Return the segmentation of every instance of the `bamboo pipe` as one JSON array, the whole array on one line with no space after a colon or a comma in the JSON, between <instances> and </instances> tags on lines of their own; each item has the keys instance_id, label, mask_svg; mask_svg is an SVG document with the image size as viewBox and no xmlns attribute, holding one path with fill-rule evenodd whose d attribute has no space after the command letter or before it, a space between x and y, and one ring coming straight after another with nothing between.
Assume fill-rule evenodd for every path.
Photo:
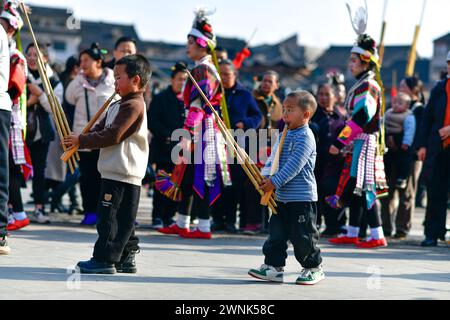
<instances>
[{"instance_id":1,"label":"bamboo pipe","mask_svg":"<svg viewBox=\"0 0 450 320\"><path fill-rule=\"evenodd\" d=\"M59 121L55 104L55 100L57 100L52 87L49 80L42 57L31 23L29 19L28 13L23 2L22 1L19 5L24 15L25 19L30 31L37 54L38 59L38 68L45 91L48 100L51 107L57 129L61 142L63 140L61 124ZM74 162L76 165L76 161L74 158L72 162L73 163L69 163L69 168L72 173L74 173ZM62 147L64 151L66 151L66 147L63 145Z\"/></svg>"},{"instance_id":2,"label":"bamboo pipe","mask_svg":"<svg viewBox=\"0 0 450 320\"><path fill-rule=\"evenodd\" d=\"M417 47L420 31L422 24L424 16L427 1L425 0L423 2L423 3L420 21L418 25L416 25L413 40L410 51L407 64L406 71L405 73L407 77L412 77L414 74L417 57Z\"/></svg>"},{"instance_id":3,"label":"bamboo pipe","mask_svg":"<svg viewBox=\"0 0 450 320\"><path fill-rule=\"evenodd\" d=\"M285 126L280 141L278 149L273 161L270 174L271 178L275 174L279 167L279 162L280 158L283 148L284 143L288 130L287 126ZM261 205L267 206L269 201L273 194L273 191L268 191L270 192L265 193L261 200Z\"/></svg>"},{"instance_id":4,"label":"bamboo pipe","mask_svg":"<svg viewBox=\"0 0 450 320\"><path fill-rule=\"evenodd\" d=\"M94 116L88 123L84 129L83 128L82 134L87 134L92 128L101 116L109 106L111 102L112 102L116 95L115 91L114 94L108 99ZM73 156L73 154L77 152L78 148L79 147L73 147L65 152L61 157L62 161L67 162L69 158Z\"/></svg>"},{"instance_id":5,"label":"bamboo pipe","mask_svg":"<svg viewBox=\"0 0 450 320\"><path fill-rule=\"evenodd\" d=\"M240 161L243 168L247 171L246 174L252 177L256 184L252 182L255 186L255 187L262 196L265 194L260 190L259 185L262 182L263 178L260 172L256 166L245 152L237 143L231 135L226 127L225 123L223 121L219 116L215 110L212 105L208 105L214 110L214 114L217 119L218 124L221 131L228 143L233 147L233 151L239 156L238 161ZM270 197L270 201L273 207L278 207L274 199ZM202 96L210 103L205 95L201 92ZM201 90L198 86L197 90Z\"/></svg>"},{"instance_id":6,"label":"bamboo pipe","mask_svg":"<svg viewBox=\"0 0 450 320\"><path fill-rule=\"evenodd\" d=\"M381 68L384 56L385 48L384 42L387 23L386 20L386 14L387 10L388 0L385 0L384 2L382 24L379 49L379 62L380 68Z\"/></svg>"},{"instance_id":7,"label":"bamboo pipe","mask_svg":"<svg viewBox=\"0 0 450 320\"><path fill-rule=\"evenodd\" d=\"M233 145L234 149L233 150L236 154L240 162L241 166L245 167L255 181L254 185L262 197L265 194L260 190L259 185L262 182L263 178L259 170L253 162L241 147L237 143L234 139L229 133L227 129L226 132L222 134L228 134L228 138L227 142ZM273 207L278 207L274 199L270 197L270 201ZM224 126L221 128L225 130Z\"/></svg>"},{"instance_id":8,"label":"bamboo pipe","mask_svg":"<svg viewBox=\"0 0 450 320\"><path fill-rule=\"evenodd\" d=\"M55 116L55 123L60 127L62 135L62 137L64 137L70 134L70 129L67 123L67 120L60 104L56 96L52 96L53 102L53 109L54 107L53 113ZM71 163L74 168L78 168L78 164L75 158L71 158L69 164ZM51 86L51 83L48 83L48 86Z\"/></svg>"},{"instance_id":9,"label":"bamboo pipe","mask_svg":"<svg viewBox=\"0 0 450 320\"><path fill-rule=\"evenodd\" d=\"M37 63L43 86L46 93L49 104L51 108L52 113L60 141L62 141L64 137L63 130L58 115L55 104L55 100L57 100L55 96L50 82L48 78L43 60L38 46L37 41L35 41L35 46L38 56ZM69 169L73 175L76 165L74 160L69 163ZM64 151L65 151L65 146L62 146ZM35 38L32 39L36 40Z\"/></svg>"},{"instance_id":10,"label":"bamboo pipe","mask_svg":"<svg viewBox=\"0 0 450 320\"><path fill-rule=\"evenodd\" d=\"M240 148L236 148L234 142L235 144L234 138L232 138L225 125L215 109L214 108L209 100L203 92L195 80L190 72L186 69L187 74L193 83L196 87L200 94L207 104L216 118L219 128L227 141L234 149L234 150L241 158L241 160L246 160L241 157L240 150ZM260 194L263 193L257 184L254 176L250 172L245 165L245 161L241 165L251 181ZM276 213L275 208L270 205L272 211ZM249 157L247 155L245 158Z\"/></svg>"},{"instance_id":11,"label":"bamboo pipe","mask_svg":"<svg viewBox=\"0 0 450 320\"><path fill-rule=\"evenodd\" d=\"M254 186L260 195L263 197L264 193L259 187L259 182L257 182L257 178L253 175L249 168L247 164L248 164L248 160L242 158L242 154L236 151L238 150L236 149L233 150L236 152L237 157L240 162L243 169ZM234 146L233 141L235 143L234 139L227 135L223 132L224 128L223 124L219 124L221 131L228 143ZM276 209L275 209L277 205L276 204L273 198L270 198L270 202L268 205L273 212L277 213ZM231 139L233 142L230 141Z\"/></svg>"},{"instance_id":12,"label":"bamboo pipe","mask_svg":"<svg viewBox=\"0 0 450 320\"><path fill-rule=\"evenodd\" d=\"M194 82L201 93L202 97L207 101L208 105L213 111L222 134L223 134L228 143L233 147L233 151L238 155L238 159L241 163L241 165L255 187L262 196L265 194L260 190L259 185L263 178L260 173L255 164L251 161L246 153L241 148L236 142L227 129L225 124L219 116L207 98L196 83ZM275 201L272 197L270 200L272 207L278 207ZM194 78L190 75L191 80ZM272 210L275 212L277 210Z\"/></svg>"},{"instance_id":13,"label":"bamboo pipe","mask_svg":"<svg viewBox=\"0 0 450 320\"><path fill-rule=\"evenodd\" d=\"M260 184L262 180L262 176L260 174L259 170L257 170L258 174L254 174L254 167L249 161L248 157L244 151L240 147L236 142L232 136L223 132L226 129L223 124L218 124L223 126L220 127L222 133L227 141L227 143L233 145L234 149L232 150L236 153L238 160L252 183L255 187L258 192L262 197L265 193L259 188L259 184ZM272 211L276 212L277 211L272 209L277 207L275 200L270 196L269 201L271 206Z\"/></svg>"}]
</instances>

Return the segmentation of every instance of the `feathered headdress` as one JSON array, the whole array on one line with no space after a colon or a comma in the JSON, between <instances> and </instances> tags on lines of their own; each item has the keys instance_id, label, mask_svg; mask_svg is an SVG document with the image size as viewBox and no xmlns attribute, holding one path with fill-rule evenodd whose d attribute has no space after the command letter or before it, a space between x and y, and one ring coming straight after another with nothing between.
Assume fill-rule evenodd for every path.
<instances>
[{"instance_id":1,"label":"feathered headdress","mask_svg":"<svg viewBox=\"0 0 450 320\"><path fill-rule=\"evenodd\" d=\"M197 44L204 48L210 47L215 48L217 44L216 38L213 32L213 29L207 18L207 16L214 14L216 10L208 10L203 7L197 7L194 11L195 17L191 31L189 32L188 36L192 36L196 38Z\"/></svg>"},{"instance_id":2,"label":"feathered headdress","mask_svg":"<svg viewBox=\"0 0 450 320\"><path fill-rule=\"evenodd\" d=\"M16 30L20 30L23 27L24 23L19 13L18 8L19 1L4 1L4 4L0 14L0 18L2 18L8 21L11 26Z\"/></svg>"},{"instance_id":3,"label":"feathered headdress","mask_svg":"<svg viewBox=\"0 0 450 320\"><path fill-rule=\"evenodd\" d=\"M357 8L353 16L351 8L348 3L346 4L347 8L350 18L352 26L354 30L357 35L357 40L355 46L352 48L351 53L359 54L361 59L366 62L372 62L378 66L379 66L379 58L378 54L377 49L374 41L374 47L370 48L370 50L361 46L361 44L367 36L365 33L366 32L368 19L367 0L364 1L365 6Z\"/></svg>"}]
</instances>

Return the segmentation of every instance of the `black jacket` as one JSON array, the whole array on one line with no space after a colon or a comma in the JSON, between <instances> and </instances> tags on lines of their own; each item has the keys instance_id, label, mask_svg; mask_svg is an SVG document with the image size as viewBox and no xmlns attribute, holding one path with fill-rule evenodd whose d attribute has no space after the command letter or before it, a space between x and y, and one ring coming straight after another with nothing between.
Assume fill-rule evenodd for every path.
<instances>
[{"instance_id":1,"label":"black jacket","mask_svg":"<svg viewBox=\"0 0 450 320\"><path fill-rule=\"evenodd\" d=\"M427 158L425 162L424 172L427 177L429 169L433 167L434 161L436 157L443 149L443 142L440 137L439 130L443 128L446 111L447 101L446 84L450 79L446 79L438 82L431 92L429 101L423 113L421 124L419 128L419 133L417 141L417 147L422 148L423 147L427 149Z\"/></svg>"},{"instance_id":2,"label":"black jacket","mask_svg":"<svg viewBox=\"0 0 450 320\"><path fill-rule=\"evenodd\" d=\"M327 113L319 106L316 112L310 122L310 127L315 136L317 145L317 155L315 171L316 177L319 181L325 173L325 168L329 167L327 171L338 171L342 169L342 158L330 156L329 149L345 126L346 122L346 118L335 109L331 114Z\"/></svg>"},{"instance_id":3,"label":"black jacket","mask_svg":"<svg viewBox=\"0 0 450 320\"><path fill-rule=\"evenodd\" d=\"M231 89L225 90L228 109L232 129L236 129L236 124L240 122L244 123L244 130L252 129L256 129L260 126L262 119L262 114L257 103L252 94L252 93L240 84L236 82L236 85Z\"/></svg>"},{"instance_id":4,"label":"black jacket","mask_svg":"<svg viewBox=\"0 0 450 320\"><path fill-rule=\"evenodd\" d=\"M185 117L185 111L183 102L179 100L170 86L168 88L154 97L150 105L148 112L148 127L152 134L153 138L151 143L150 160L153 163L171 163L171 153L173 148L178 142L174 142L170 141L173 132L177 129L183 128Z\"/></svg>"}]
</instances>

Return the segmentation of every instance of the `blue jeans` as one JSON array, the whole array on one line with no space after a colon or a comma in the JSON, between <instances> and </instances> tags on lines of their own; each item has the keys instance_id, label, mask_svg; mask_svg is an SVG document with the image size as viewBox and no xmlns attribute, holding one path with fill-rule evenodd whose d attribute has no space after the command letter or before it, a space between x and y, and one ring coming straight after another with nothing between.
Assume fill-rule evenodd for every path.
<instances>
[{"instance_id":1,"label":"blue jeans","mask_svg":"<svg viewBox=\"0 0 450 320\"><path fill-rule=\"evenodd\" d=\"M8 195L9 183L9 136L11 121L11 112L2 110L0 110L0 237L6 236L7 232L6 228L8 223L8 213L7 208L9 193Z\"/></svg>"}]
</instances>

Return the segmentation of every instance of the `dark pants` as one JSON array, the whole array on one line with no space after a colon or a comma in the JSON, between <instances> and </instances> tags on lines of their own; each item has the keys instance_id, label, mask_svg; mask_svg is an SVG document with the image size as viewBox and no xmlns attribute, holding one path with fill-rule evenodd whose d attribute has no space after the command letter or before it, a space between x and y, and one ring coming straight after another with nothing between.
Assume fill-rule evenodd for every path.
<instances>
[{"instance_id":1,"label":"dark pants","mask_svg":"<svg viewBox=\"0 0 450 320\"><path fill-rule=\"evenodd\" d=\"M240 226L241 228L247 225L252 224L261 224L266 221L265 215L267 211L267 207L265 207L260 204L261 200L261 196L252 183L247 177L244 183L244 198L242 204Z\"/></svg>"},{"instance_id":2,"label":"dark pants","mask_svg":"<svg viewBox=\"0 0 450 320\"><path fill-rule=\"evenodd\" d=\"M326 229L331 232L340 232L342 228L346 225L346 221L345 208L338 209L334 209L325 202L325 198L335 193L339 182L339 176L334 176L330 175L322 178L319 187L319 199L318 203L319 215L324 215L325 221ZM318 225L322 224L321 223L321 219L318 219Z\"/></svg>"},{"instance_id":3,"label":"dark pants","mask_svg":"<svg viewBox=\"0 0 450 320\"><path fill-rule=\"evenodd\" d=\"M229 225L235 225L237 220L237 211L238 205L240 205L241 215L242 219L242 204L244 197L244 190L245 174L240 165L238 164L231 164L230 167L232 181L232 185L224 188L222 196L217 200L213 208L214 214L213 213L214 222L219 224L223 224L224 222Z\"/></svg>"},{"instance_id":4,"label":"dark pants","mask_svg":"<svg viewBox=\"0 0 450 320\"><path fill-rule=\"evenodd\" d=\"M80 172L80 189L81 191L83 208L85 213L93 213L97 212L97 206L100 192L101 180L101 176L97 168L99 153L98 149L90 152L80 152L80 158L81 160L79 164Z\"/></svg>"},{"instance_id":5,"label":"dark pants","mask_svg":"<svg viewBox=\"0 0 450 320\"><path fill-rule=\"evenodd\" d=\"M414 155L414 150L411 146L405 151L401 149L403 134L397 134L393 135L396 146L398 146L398 150L392 151L387 152L384 158L386 167L388 169L394 167L397 174L397 179L405 180L409 177L411 168L413 163Z\"/></svg>"},{"instance_id":6,"label":"dark pants","mask_svg":"<svg viewBox=\"0 0 450 320\"><path fill-rule=\"evenodd\" d=\"M60 202L64 194L68 193L71 201L71 206L76 206L77 204L76 189L76 185L80 177L79 169L76 169L73 175L68 169L67 171L65 181L53 189L52 196L52 200L56 203Z\"/></svg>"},{"instance_id":7,"label":"dark pants","mask_svg":"<svg viewBox=\"0 0 450 320\"><path fill-rule=\"evenodd\" d=\"M316 268L322 263L321 252L317 245L319 238L319 232L316 227L317 215L317 207L316 203L308 202L295 202L283 204L278 202L278 214L272 215L269 224L269 237L263 247L263 252L265 256L265 264L275 267L284 267L287 258L288 240L293 244L296 259L301 264L303 268Z\"/></svg>"},{"instance_id":8,"label":"dark pants","mask_svg":"<svg viewBox=\"0 0 450 320\"><path fill-rule=\"evenodd\" d=\"M406 189L400 189L396 187L397 173L394 167L392 168L386 168L386 172L388 180L389 192L388 197L381 198L381 214L384 233L389 236L393 233L394 218L395 216L395 229L397 233L409 234L411 227L412 216L415 210L415 200L419 177L422 167L422 162L415 161L413 165L407 181L407 185Z\"/></svg>"},{"instance_id":9,"label":"dark pants","mask_svg":"<svg viewBox=\"0 0 450 320\"><path fill-rule=\"evenodd\" d=\"M371 209L367 209L367 202L365 194L361 196L356 195L353 193L355 189L356 185L356 178L350 178L350 179L344 191L343 198L345 205L349 207L350 214L349 215L349 225L353 227L359 227L362 225L362 221L365 220L370 227L371 228L379 228L382 224L381 219L377 204L375 203Z\"/></svg>"},{"instance_id":10,"label":"dark pants","mask_svg":"<svg viewBox=\"0 0 450 320\"><path fill-rule=\"evenodd\" d=\"M45 201L45 194L46 190L45 183L45 171L47 163L47 157L49 146L49 142L42 142L42 139L32 143L29 147L30 154L33 167L33 171L32 188L34 196L34 201L35 205L44 205Z\"/></svg>"},{"instance_id":11,"label":"dark pants","mask_svg":"<svg viewBox=\"0 0 450 320\"><path fill-rule=\"evenodd\" d=\"M11 121L11 112L2 110L0 110L0 237L6 236L7 232L6 228L8 223L8 214L7 205L8 201L9 167L9 136Z\"/></svg>"},{"instance_id":12,"label":"dark pants","mask_svg":"<svg viewBox=\"0 0 450 320\"><path fill-rule=\"evenodd\" d=\"M24 178L21 170L21 166L15 164L10 153L9 160L9 169L10 173L9 180L9 199L8 203L12 206L13 212L18 213L24 211L23 203L21 195L21 188L24 183Z\"/></svg>"},{"instance_id":13,"label":"dark pants","mask_svg":"<svg viewBox=\"0 0 450 320\"><path fill-rule=\"evenodd\" d=\"M165 225L170 224L177 210L178 204L177 202L171 200L167 197L162 194L157 190L154 185L153 200L153 204L152 219L153 221L158 218L162 220ZM163 170L167 172L172 172L174 165L171 163L158 163L157 166L156 171Z\"/></svg>"},{"instance_id":14,"label":"dark pants","mask_svg":"<svg viewBox=\"0 0 450 320\"><path fill-rule=\"evenodd\" d=\"M134 224L136 219L139 204L141 187L112 180L101 179L101 190L98 204L99 220L97 227L99 237L95 245L93 256L96 261L101 262L115 263L119 262L122 256L128 255L128 253L139 250L139 240L135 235L135 228Z\"/></svg>"},{"instance_id":15,"label":"dark pants","mask_svg":"<svg viewBox=\"0 0 450 320\"><path fill-rule=\"evenodd\" d=\"M442 151L437 155L427 186L428 200L425 219L425 236L434 239L444 238L447 231L446 226L447 210L448 192L450 185L450 147Z\"/></svg>"},{"instance_id":16,"label":"dark pants","mask_svg":"<svg viewBox=\"0 0 450 320\"><path fill-rule=\"evenodd\" d=\"M188 165L186 169L184 177L182 182L181 187L183 194L183 199L180 204L179 213L183 215L194 216L204 220L210 219L210 215L211 209L209 205L209 192L206 186L205 191L204 200L195 192L193 188L194 174L194 165Z\"/></svg>"}]
</instances>

